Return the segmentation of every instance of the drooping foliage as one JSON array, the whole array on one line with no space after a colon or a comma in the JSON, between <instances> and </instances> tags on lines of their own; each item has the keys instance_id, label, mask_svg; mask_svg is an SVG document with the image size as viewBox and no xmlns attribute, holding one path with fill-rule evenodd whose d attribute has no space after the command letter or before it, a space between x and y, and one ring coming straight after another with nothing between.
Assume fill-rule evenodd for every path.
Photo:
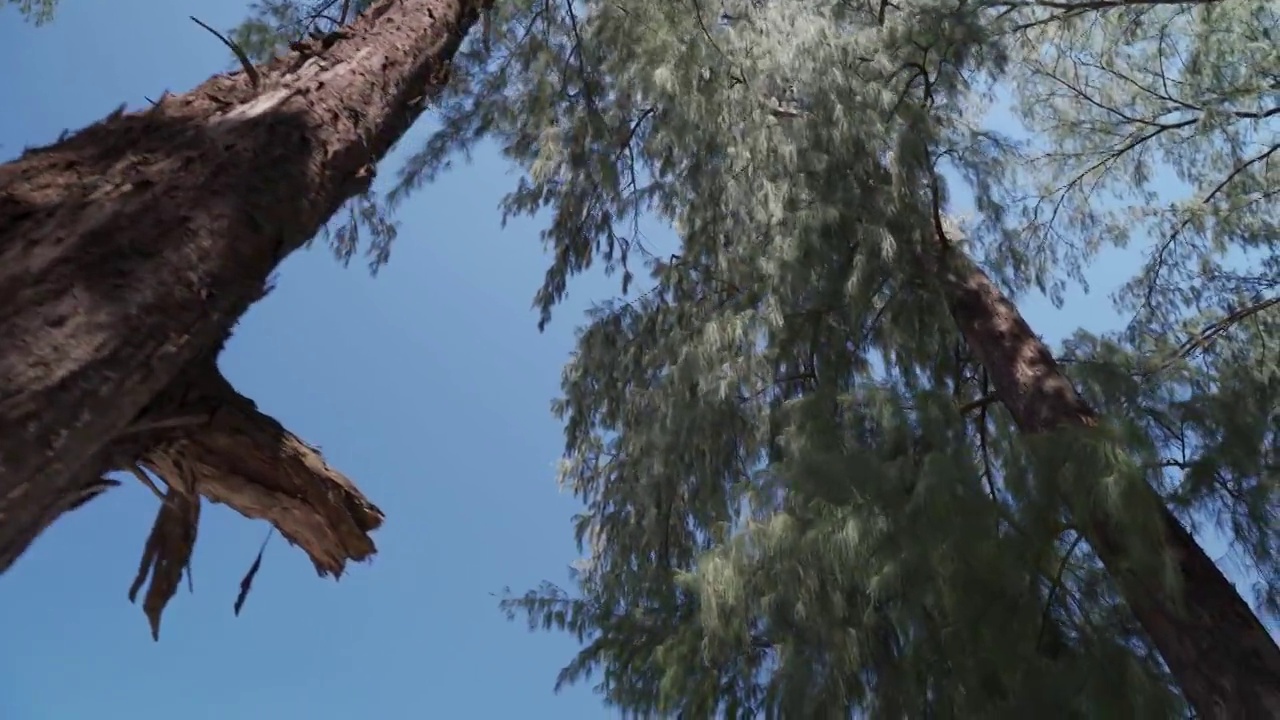
<instances>
[{"instance_id":1,"label":"drooping foliage","mask_svg":"<svg viewBox=\"0 0 1280 720\"><path fill-rule=\"evenodd\" d=\"M1020 439L954 327L934 283L912 260L924 226L942 222L1013 296L1038 288L1057 298L1108 245L1147 247L1148 263L1115 300L1133 322L1108 336L1081 331L1061 349L1074 381L1109 423L1099 447L1116 473L1097 485L1114 505L1128 482L1151 482L1186 521L1219 526L1256 579L1260 612L1276 613L1280 587L1276 526L1277 336L1275 235L1280 61L1275 3L852 2L837 0L615 0L585 3L514 0L496 5L488 32L456 60L454 84L436 111L441 128L404 166L390 208L483 141L494 141L526 172L502 207L508 215L545 213L553 261L537 299L545 323L574 275L600 265L621 275L623 298L594 308L581 332L554 409L567 425L562 479L586 504L576 530L585 552L568 591L549 585L505 603L536 626L572 631L584 647L560 675L563 683L594 680L608 701L630 716L1176 717L1187 712L1158 658L1060 504L1056 490L1085 482L1066 469L1046 477L1043 445ZM260 54L316 23L340 22L347 5L272 2L238 36ZM349 259L362 222L386 223L382 201L366 197L336 244ZM670 223L680 243L664 250L641 230L653 219ZM389 233L374 237L374 261L384 260Z\"/></svg>"},{"instance_id":2,"label":"drooping foliage","mask_svg":"<svg viewBox=\"0 0 1280 720\"><path fill-rule=\"evenodd\" d=\"M14 5L22 17L27 21L37 25L41 25L49 21L52 17L58 0L8 0L8 4Z\"/></svg>"}]
</instances>

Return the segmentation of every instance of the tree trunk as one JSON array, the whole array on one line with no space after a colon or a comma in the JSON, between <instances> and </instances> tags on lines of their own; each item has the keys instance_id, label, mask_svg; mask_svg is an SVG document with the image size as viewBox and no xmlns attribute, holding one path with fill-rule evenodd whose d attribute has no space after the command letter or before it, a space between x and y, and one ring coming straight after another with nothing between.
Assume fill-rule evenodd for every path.
<instances>
[{"instance_id":1,"label":"tree trunk","mask_svg":"<svg viewBox=\"0 0 1280 720\"><path fill-rule=\"evenodd\" d=\"M340 572L345 562L374 552L366 533L380 522L381 514L316 454L231 390L212 363L236 320L264 293L270 271L317 232L344 201L370 186L374 167L447 82L450 61L488 0L381 0L350 26L326 37L294 45L291 53L260 67L213 78L184 95L163 97L152 109L126 114L120 111L50 147L34 149L0 168L0 504L0 573L9 566L53 519L111 486L103 474L144 464L163 475L172 493L223 500L248 516L268 518L305 549L322 572ZM159 532L177 521L157 519L156 532L193 541L195 532ZM193 511L179 514L194 524Z\"/></svg>"},{"instance_id":2,"label":"tree trunk","mask_svg":"<svg viewBox=\"0 0 1280 720\"><path fill-rule=\"evenodd\" d=\"M1117 530L1104 513L1068 493L1068 501L1081 531L1111 574L1130 608L1154 643L1188 701L1201 718L1219 720L1274 720L1280 717L1280 648L1225 576L1152 489L1143 482L1134 512L1155 511L1177 568L1176 594L1166 581L1133 562L1129 539ZM941 260L928 265L942 270L943 286L949 309L970 348L986 370L1000 400L1023 433L1035 434L1073 427L1095 427L1098 418L1056 364L1048 348L1036 336L1016 308L983 271L948 242L938 226Z\"/></svg>"}]
</instances>

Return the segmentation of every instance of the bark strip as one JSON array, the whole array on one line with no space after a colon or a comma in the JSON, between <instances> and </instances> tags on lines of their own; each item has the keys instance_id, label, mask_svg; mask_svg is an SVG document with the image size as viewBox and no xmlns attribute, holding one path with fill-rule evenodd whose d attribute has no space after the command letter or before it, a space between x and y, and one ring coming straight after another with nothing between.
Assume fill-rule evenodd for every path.
<instances>
[{"instance_id":1,"label":"bark strip","mask_svg":"<svg viewBox=\"0 0 1280 720\"><path fill-rule=\"evenodd\" d=\"M129 590L129 601L135 602L140 589L151 580L142 606L149 622L153 639L158 640L162 612L169 601L177 592L184 573L190 573L190 563L197 535L200 510L200 499L171 487L164 499L146 543L135 579Z\"/></svg>"},{"instance_id":2,"label":"bark strip","mask_svg":"<svg viewBox=\"0 0 1280 720\"><path fill-rule=\"evenodd\" d=\"M269 275L284 257L304 244L346 200L369 186L375 166L447 83L450 60L489 0L381 0L346 29L293 47L293 52L260 67L258 84L239 72L214 77L186 94L166 97L144 112L116 113L52 146L34 149L0 168L0 530L0 572L7 569L53 519L105 488L103 474L140 460L173 482L188 481L198 494L275 523L284 535L307 550L320 573L340 574L344 562L374 553L368 534L382 515L309 448L205 371L236 321L262 294ZM222 384L220 410L206 424L177 429L144 423L147 408L174 383ZM183 418L157 418L181 426Z\"/></svg>"},{"instance_id":3,"label":"bark strip","mask_svg":"<svg viewBox=\"0 0 1280 720\"><path fill-rule=\"evenodd\" d=\"M1161 654L1181 690L1201 718L1216 720L1272 720L1280 717L1280 648L1234 587L1146 482L1139 487L1136 512L1157 512L1165 541L1177 564L1177 591L1161 578L1137 568L1126 538L1098 508L1080 500L1080 493L1066 494L1079 528L1117 584L1125 600ZM1081 397L1017 309L981 269L946 240L939 223L940 261L927 263L941 270L943 289L951 313L970 348L990 376L997 395L1024 434L1038 434L1071 427L1090 428L1098 424L1096 413Z\"/></svg>"}]
</instances>

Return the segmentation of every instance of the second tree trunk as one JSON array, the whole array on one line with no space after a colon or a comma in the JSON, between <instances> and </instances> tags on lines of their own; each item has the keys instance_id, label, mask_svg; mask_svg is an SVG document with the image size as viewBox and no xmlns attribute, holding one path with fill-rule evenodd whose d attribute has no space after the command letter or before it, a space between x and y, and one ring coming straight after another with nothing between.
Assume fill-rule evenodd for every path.
<instances>
[{"instance_id":1,"label":"second tree trunk","mask_svg":"<svg viewBox=\"0 0 1280 720\"><path fill-rule=\"evenodd\" d=\"M1136 563L1132 540L1119 531L1105 512L1078 500L1083 493L1068 493L1077 525L1113 578L1125 600L1160 653L1187 700L1205 720L1273 720L1280 717L1280 648L1228 579L1145 482L1137 490L1135 512L1156 512L1163 539L1176 563L1178 577L1174 587ZM1035 434L1072 428L1093 428L1097 423L1096 415L1059 368L1047 346L1033 332L1014 305L979 267L940 235L940 262L927 264L941 271L947 304L967 344L989 375L998 397L1023 433Z\"/></svg>"}]
</instances>

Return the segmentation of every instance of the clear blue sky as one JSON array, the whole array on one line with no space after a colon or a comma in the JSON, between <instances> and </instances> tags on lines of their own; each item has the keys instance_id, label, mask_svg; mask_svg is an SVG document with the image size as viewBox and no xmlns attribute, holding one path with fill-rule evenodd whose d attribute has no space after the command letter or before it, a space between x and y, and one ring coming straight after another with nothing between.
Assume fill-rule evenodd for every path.
<instances>
[{"instance_id":1,"label":"clear blue sky","mask_svg":"<svg viewBox=\"0 0 1280 720\"><path fill-rule=\"evenodd\" d=\"M318 579L303 553L274 538L241 618L232 617L232 601L267 527L218 506L206 506L194 560L195 595L180 592L165 614L160 643L152 643L143 614L125 598L156 509L156 500L137 483L127 483L54 526L0 582L0 720L99 718L210 720L396 718L610 718L585 686L553 695L553 678L577 647L566 635L529 632L501 617L491 593L565 579L574 549L569 519L578 506L554 484L553 465L562 449L560 427L548 411L585 302L611 294L615 285L599 278L579 279L546 334L538 334L529 302L546 266L532 221L516 222L501 232L495 207L515 178L491 151L417 196L401 211L402 233L388 267L374 280L356 263L344 270L321 245L286 262L277 291L247 314L221 361L236 388L322 451L387 513L386 526L375 535L381 551L370 565L355 566L340 583ZM52 24L36 30L0 5L0 159L97 119L124 100L135 106L167 89L179 93L229 65L225 48L186 17L193 14L214 27L229 28L245 15L242 3L118 0L110 3L65 2ZM1082 323L1097 331L1117 325L1104 293L1134 269L1133 256L1113 255L1092 278L1095 295L1074 295L1063 313L1038 300L1023 305L1036 330L1055 340Z\"/></svg>"}]
</instances>

